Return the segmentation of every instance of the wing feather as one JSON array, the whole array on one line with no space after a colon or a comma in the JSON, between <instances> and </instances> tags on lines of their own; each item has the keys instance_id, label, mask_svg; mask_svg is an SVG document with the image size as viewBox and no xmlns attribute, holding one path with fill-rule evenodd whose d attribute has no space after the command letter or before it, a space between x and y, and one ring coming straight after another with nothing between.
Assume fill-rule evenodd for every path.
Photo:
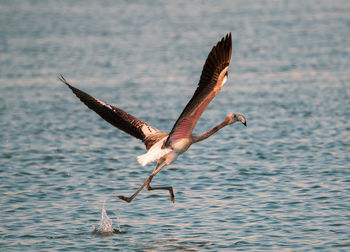
<instances>
[{"instance_id":1,"label":"wing feather","mask_svg":"<svg viewBox=\"0 0 350 252\"><path fill-rule=\"evenodd\" d=\"M193 96L186 106L178 119L174 125L165 144L165 148L169 146L171 141L190 136L202 113L211 101L221 89L225 82L227 77L227 72L231 57L232 41L231 33L229 33L218 42L212 49L207 58L203 68L198 86Z\"/></svg>"},{"instance_id":2,"label":"wing feather","mask_svg":"<svg viewBox=\"0 0 350 252\"><path fill-rule=\"evenodd\" d=\"M114 106L108 104L99 100L80 90L74 87L68 83L62 75L57 78L61 81L68 86L77 97L89 108L94 111L99 115L105 120L114 126L130 135L131 135L143 141L147 147L147 142L146 138L153 134L161 131L151 126L145 122L137 118Z\"/></svg>"}]
</instances>

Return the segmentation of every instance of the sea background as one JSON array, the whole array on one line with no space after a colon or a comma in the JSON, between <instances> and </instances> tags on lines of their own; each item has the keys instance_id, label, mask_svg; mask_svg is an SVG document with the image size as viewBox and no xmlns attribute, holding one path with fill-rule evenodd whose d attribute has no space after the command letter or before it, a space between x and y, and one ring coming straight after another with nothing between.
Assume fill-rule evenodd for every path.
<instances>
[{"instance_id":1,"label":"sea background","mask_svg":"<svg viewBox=\"0 0 350 252\"><path fill-rule=\"evenodd\" d=\"M350 251L350 1L63 1L2 1L0 8L0 251L105 251L110 250L133 251L256 251L261 250L288 251L310 250ZM193 146L171 166L161 171L154 179L152 185L173 185L176 204L171 203L167 191L142 191L130 205L118 199L116 195L131 195L144 181L153 169L154 163L142 168L136 161L137 156L145 153L144 144L111 126L83 105L56 77L61 73L73 85L104 101L117 106L162 130L169 131L196 88L204 62L212 46L228 32L232 32L233 48L228 81L204 113L194 132L199 134L221 122L229 112L242 113L247 119L247 129L241 123L228 126L207 140ZM106 236L93 233L93 226L98 226L103 207L119 233Z\"/></svg>"}]
</instances>

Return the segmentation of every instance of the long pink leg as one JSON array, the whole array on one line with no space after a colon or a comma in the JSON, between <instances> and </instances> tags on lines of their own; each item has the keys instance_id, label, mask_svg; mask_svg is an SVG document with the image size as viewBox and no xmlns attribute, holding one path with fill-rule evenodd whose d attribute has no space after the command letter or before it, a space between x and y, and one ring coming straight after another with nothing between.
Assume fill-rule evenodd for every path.
<instances>
[{"instance_id":1,"label":"long pink leg","mask_svg":"<svg viewBox=\"0 0 350 252\"><path fill-rule=\"evenodd\" d=\"M149 177L150 179L148 183L147 185L146 183L146 189L150 191L151 190L168 190L171 198L171 202L174 203L175 201L174 193L173 192L173 188L172 186L162 187L152 187L151 188L150 183L154 175L160 171L160 170L166 166L166 164L163 164L162 167L159 168L159 170L157 170L155 174L152 175L152 173Z\"/></svg>"},{"instance_id":2,"label":"long pink leg","mask_svg":"<svg viewBox=\"0 0 350 252\"><path fill-rule=\"evenodd\" d=\"M128 197L127 197L120 195L116 196L123 200L129 203L133 200L140 191L146 186L146 189L149 190L158 190L162 189L164 190L168 190L170 194L171 200L174 204L174 197L173 188L171 187L155 187L153 188L149 185L155 175L167 165L168 164L164 163L159 167L159 165L162 163L158 163L156 167L152 173L146 180L143 184L132 196Z\"/></svg>"}]
</instances>

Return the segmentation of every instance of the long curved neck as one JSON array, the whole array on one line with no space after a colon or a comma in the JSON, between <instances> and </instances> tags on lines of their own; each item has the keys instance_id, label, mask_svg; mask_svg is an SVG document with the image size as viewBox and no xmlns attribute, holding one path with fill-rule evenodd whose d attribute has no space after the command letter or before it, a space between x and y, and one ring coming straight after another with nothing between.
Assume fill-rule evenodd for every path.
<instances>
[{"instance_id":1,"label":"long curved neck","mask_svg":"<svg viewBox=\"0 0 350 252\"><path fill-rule=\"evenodd\" d=\"M202 134L198 135L192 136L193 142L194 143L202 141L206 139L221 129L229 124L226 119L219 124L213 128L206 132Z\"/></svg>"}]
</instances>

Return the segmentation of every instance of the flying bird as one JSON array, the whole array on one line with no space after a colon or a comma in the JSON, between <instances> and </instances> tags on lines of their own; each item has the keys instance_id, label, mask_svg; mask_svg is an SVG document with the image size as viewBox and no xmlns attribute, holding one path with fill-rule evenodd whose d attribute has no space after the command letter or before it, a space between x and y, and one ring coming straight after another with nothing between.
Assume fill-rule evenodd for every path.
<instances>
[{"instance_id":1,"label":"flying bird","mask_svg":"<svg viewBox=\"0 0 350 252\"><path fill-rule=\"evenodd\" d=\"M165 167L171 164L193 144L204 140L226 126L236 122L240 122L246 126L246 121L244 116L240 114L231 113L227 115L223 121L213 128L202 134L193 136L192 132L201 115L208 105L220 90L226 82L228 77L228 70L231 57L232 43L231 32L224 37L213 47L208 56L204 65L197 88L193 96L188 103L175 123L170 133L166 133L131 115L121 109L103 102L76 88L69 84L61 74L58 78L72 90L72 91L86 106L94 111L98 114L105 120L119 129L143 141L147 150L145 154L138 156L137 159L140 165L144 166L152 162L157 161L156 167L137 191L129 197L118 195L119 198L130 203L135 197L145 186L147 190L169 190L171 200L174 204L175 198L172 186L156 187L151 187L150 183L155 175Z\"/></svg>"}]
</instances>

